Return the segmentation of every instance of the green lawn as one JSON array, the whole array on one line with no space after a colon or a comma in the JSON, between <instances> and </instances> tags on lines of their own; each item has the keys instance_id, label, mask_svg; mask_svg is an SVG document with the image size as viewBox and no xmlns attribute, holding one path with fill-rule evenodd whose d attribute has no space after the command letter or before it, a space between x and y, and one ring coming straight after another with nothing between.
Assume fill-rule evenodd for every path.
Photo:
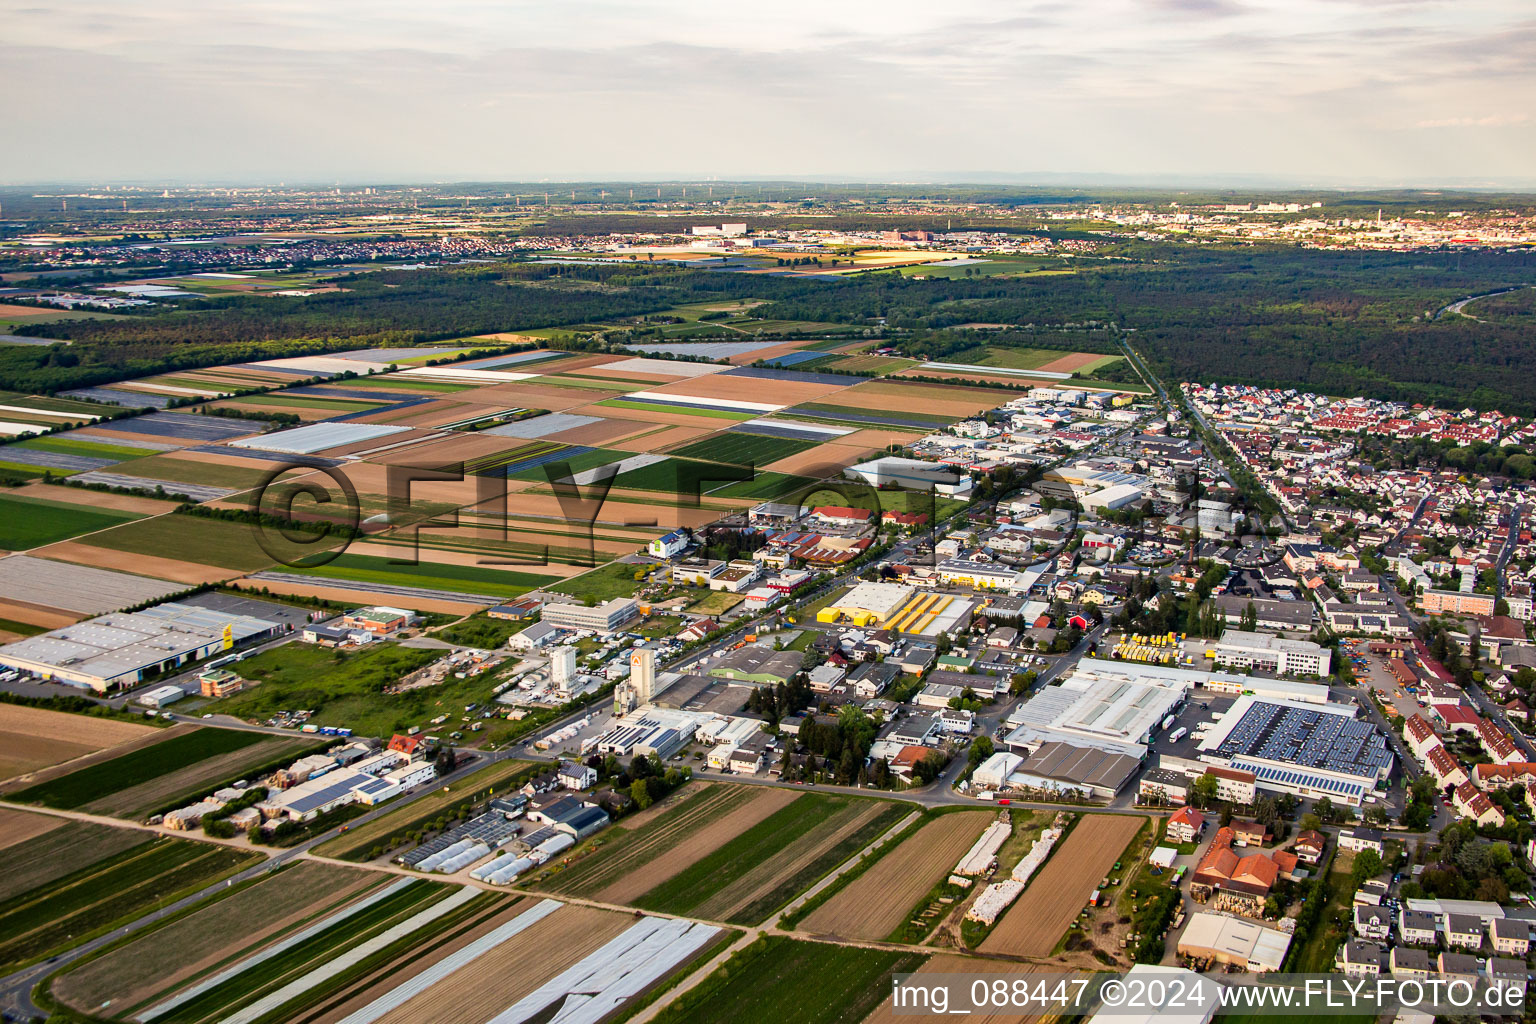
<instances>
[{"instance_id":1,"label":"green lawn","mask_svg":"<svg viewBox=\"0 0 1536 1024\"><path fill-rule=\"evenodd\" d=\"M631 597L642 582L635 579L636 572L644 573L648 567L618 562L611 562L590 572L558 582L544 588L550 592L569 595L585 600L589 598L598 603L618 597Z\"/></svg>"},{"instance_id":2,"label":"green lawn","mask_svg":"<svg viewBox=\"0 0 1536 1024\"><path fill-rule=\"evenodd\" d=\"M488 566L472 566L430 562L398 564L385 557L354 554L348 552L319 567L303 569L304 574L342 581L351 580L456 592L478 593L498 597L515 597L549 583L548 577Z\"/></svg>"},{"instance_id":3,"label":"green lawn","mask_svg":"<svg viewBox=\"0 0 1536 1024\"><path fill-rule=\"evenodd\" d=\"M701 983L683 994L653 1019L659 1024L693 1024L696 1020L729 1021L735 1024L840 1024L864 1020L891 992L890 974L913 972L928 958L923 954L806 942L781 936L766 936L737 953Z\"/></svg>"},{"instance_id":4,"label":"green lawn","mask_svg":"<svg viewBox=\"0 0 1536 1024\"><path fill-rule=\"evenodd\" d=\"M495 619L482 612L436 631L433 635L446 642L464 646L488 649L498 649L504 646L507 640L531 624L529 619L519 620Z\"/></svg>"},{"instance_id":5,"label":"green lawn","mask_svg":"<svg viewBox=\"0 0 1536 1024\"><path fill-rule=\"evenodd\" d=\"M198 729L165 739L160 742L81 769L12 794L13 800L61 809L71 809L207 759L241 749L265 739L260 733L211 728Z\"/></svg>"},{"instance_id":6,"label":"green lawn","mask_svg":"<svg viewBox=\"0 0 1536 1024\"><path fill-rule=\"evenodd\" d=\"M0 495L0 549L16 551L37 547L128 522L140 518L137 514L16 495Z\"/></svg>"}]
</instances>

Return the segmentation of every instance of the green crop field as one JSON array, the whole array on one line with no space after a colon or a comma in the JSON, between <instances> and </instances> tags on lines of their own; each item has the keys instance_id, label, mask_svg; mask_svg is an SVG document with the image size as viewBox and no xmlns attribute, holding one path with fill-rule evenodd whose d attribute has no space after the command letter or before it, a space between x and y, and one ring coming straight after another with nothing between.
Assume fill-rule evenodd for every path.
<instances>
[{"instance_id":1,"label":"green crop field","mask_svg":"<svg viewBox=\"0 0 1536 1024\"><path fill-rule=\"evenodd\" d=\"M17 443L16 447L61 453L122 460L141 458L152 453L146 449L139 449L102 442L62 436L35 437Z\"/></svg>"},{"instance_id":2,"label":"green crop field","mask_svg":"<svg viewBox=\"0 0 1536 1024\"><path fill-rule=\"evenodd\" d=\"M165 481L167 490L174 490L170 482L183 482L244 489L258 486L266 476L268 471L240 465L188 461L165 454L137 460L132 464L130 475Z\"/></svg>"},{"instance_id":3,"label":"green crop field","mask_svg":"<svg viewBox=\"0 0 1536 1024\"><path fill-rule=\"evenodd\" d=\"M486 701L492 684L488 678L456 680L394 694L382 694L382 688L442 657L445 651L380 644L352 652L293 643L253 656L240 663L240 674L261 684L208 705L210 710L260 722L281 710L302 708L314 710L313 724L353 728L360 735L385 736L414 727L427 727L430 719L441 714L461 715L465 704Z\"/></svg>"},{"instance_id":4,"label":"green crop field","mask_svg":"<svg viewBox=\"0 0 1536 1024\"><path fill-rule=\"evenodd\" d=\"M171 839L157 839L89 865L38 888L13 896L0 904L0 964L8 965L26 962L85 940L123 921L137 917L149 907L169 903L261 858L259 854L222 846Z\"/></svg>"},{"instance_id":5,"label":"green crop field","mask_svg":"<svg viewBox=\"0 0 1536 1024\"><path fill-rule=\"evenodd\" d=\"M734 923L755 924L892 825L909 810L888 802L860 825L853 822L868 806L867 802L808 793L712 851L680 873L634 900L634 906L665 913L686 914L693 912ZM838 840L798 871L785 875L778 874L784 859L799 847L829 838ZM738 902L730 891L735 881L749 877L759 882L747 899Z\"/></svg>"},{"instance_id":6,"label":"green crop field","mask_svg":"<svg viewBox=\"0 0 1536 1024\"><path fill-rule=\"evenodd\" d=\"M667 405L640 400L618 399L609 399L596 404L602 406L676 415L686 415L735 420L747 420L761 416L760 412L734 412L725 410Z\"/></svg>"},{"instance_id":7,"label":"green crop field","mask_svg":"<svg viewBox=\"0 0 1536 1024\"><path fill-rule=\"evenodd\" d=\"M200 728L167 738L160 742L86 767L13 794L11 799L61 809L71 809L207 759L232 752L259 742L267 737L257 733L211 728Z\"/></svg>"},{"instance_id":8,"label":"green crop field","mask_svg":"<svg viewBox=\"0 0 1536 1024\"><path fill-rule=\"evenodd\" d=\"M733 482L709 492L711 497L768 500L778 500L816 482L813 478L767 471L758 471L752 480Z\"/></svg>"},{"instance_id":9,"label":"green crop field","mask_svg":"<svg viewBox=\"0 0 1536 1024\"><path fill-rule=\"evenodd\" d=\"M474 566L428 562L413 564L396 563L385 557L354 554L348 552L319 567L303 569L304 574L340 581L348 580L458 592L466 592L501 597L515 597L548 583L548 577L489 566Z\"/></svg>"},{"instance_id":10,"label":"green crop field","mask_svg":"<svg viewBox=\"0 0 1536 1024\"><path fill-rule=\"evenodd\" d=\"M0 390L0 404L30 408L39 410L87 415L101 415L105 412L110 411L109 407L71 399Z\"/></svg>"},{"instance_id":11,"label":"green crop field","mask_svg":"<svg viewBox=\"0 0 1536 1024\"><path fill-rule=\"evenodd\" d=\"M741 465L763 466L814 447L818 442L797 439L739 432L722 432L670 451L669 455Z\"/></svg>"},{"instance_id":12,"label":"green crop field","mask_svg":"<svg viewBox=\"0 0 1536 1024\"><path fill-rule=\"evenodd\" d=\"M679 500L692 500L708 492L720 481L744 481L749 474L745 467L688 459L670 458L619 474L612 481L612 488L653 491L677 496Z\"/></svg>"},{"instance_id":13,"label":"green crop field","mask_svg":"<svg viewBox=\"0 0 1536 1024\"><path fill-rule=\"evenodd\" d=\"M842 406L830 403L805 403L785 410L784 415L804 414L808 418L823 418L841 421L851 419L856 422L862 422L869 426L877 426L881 424L868 421L870 417L886 417L944 427L962 417L920 412L905 408L884 411Z\"/></svg>"},{"instance_id":14,"label":"green crop field","mask_svg":"<svg viewBox=\"0 0 1536 1024\"><path fill-rule=\"evenodd\" d=\"M136 514L16 495L2 495L0 499L0 549L15 551L25 550L125 523L139 518Z\"/></svg>"},{"instance_id":15,"label":"green crop field","mask_svg":"<svg viewBox=\"0 0 1536 1024\"><path fill-rule=\"evenodd\" d=\"M1007 346L980 346L976 348L966 349L944 359L945 362L991 366L1011 369L1032 370L1072 353L1053 350Z\"/></svg>"},{"instance_id":16,"label":"green crop field","mask_svg":"<svg viewBox=\"0 0 1536 1024\"><path fill-rule=\"evenodd\" d=\"M291 554L293 560L338 546L344 540L339 536L318 539L312 545L295 545L288 542L280 531L273 529L262 531L254 525L185 515L171 515L139 520L92 536L89 541L94 546L152 556L165 557L242 572L256 571L275 564L281 557ZM263 546L258 537L264 537L272 553Z\"/></svg>"},{"instance_id":17,"label":"green crop field","mask_svg":"<svg viewBox=\"0 0 1536 1024\"><path fill-rule=\"evenodd\" d=\"M700 1020L730 1021L734 1024L838 1024L861 1021L880 1005L890 991L889 974L913 972L925 962L927 955L858 947L826 945L777 936L766 936L737 953L711 975L671 1003L654 1020L659 1024L688 1024Z\"/></svg>"}]
</instances>

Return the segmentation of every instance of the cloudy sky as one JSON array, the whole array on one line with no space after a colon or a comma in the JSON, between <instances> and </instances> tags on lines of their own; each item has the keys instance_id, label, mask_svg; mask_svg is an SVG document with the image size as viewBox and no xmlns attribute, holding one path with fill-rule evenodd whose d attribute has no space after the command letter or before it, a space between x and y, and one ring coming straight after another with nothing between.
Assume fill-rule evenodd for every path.
<instances>
[{"instance_id":1,"label":"cloudy sky","mask_svg":"<svg viewBox=\"0 0 1536 1024\"><path fill-rule=\"evenodd\" d=\"M1536 6L1524 0L777 0L767 4L694 0L159 0L0 0L0 85L8 99L0 143L0 181L401 181L834 176L883 181L963 179L977 175L1103 175L1150 182L1237 179L1334 184L1536 184Z\"/></svg>"}]
</instances>

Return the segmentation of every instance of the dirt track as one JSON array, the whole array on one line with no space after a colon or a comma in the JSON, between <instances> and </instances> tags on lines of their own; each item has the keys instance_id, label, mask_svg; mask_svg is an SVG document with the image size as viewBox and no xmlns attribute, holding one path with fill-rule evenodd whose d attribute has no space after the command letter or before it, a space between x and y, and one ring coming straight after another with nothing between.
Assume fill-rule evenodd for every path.
<instances>
[{"instance_id":1,"label":"dirt track","mask_svg":"<svg viewBox=\"0 0 1536 1024\"><path fill-rule=\"evenodd\" d=\"M1049 956L1104 875L1108 873L1146 818L1092 813L1083 817L1034 878L1018 901L1006 913L980 947L980 952L1039 957Z\"/></svg>"}]
</instances>

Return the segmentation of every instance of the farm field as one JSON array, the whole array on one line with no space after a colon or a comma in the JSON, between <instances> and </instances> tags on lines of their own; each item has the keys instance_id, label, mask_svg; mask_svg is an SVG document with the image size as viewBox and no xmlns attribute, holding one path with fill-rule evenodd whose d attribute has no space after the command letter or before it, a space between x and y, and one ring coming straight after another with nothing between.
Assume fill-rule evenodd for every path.
<instances>
[{"instance_id":1,"label":"farm field","mask_svg":"<svg viewBox=\"0 0 1536 1024\"><path fill-rule=\"evenodd\" d=\"M361 582L441 590L456 593L482 594L494 597L515 597L548 583L548 578L508 568L451 564L425 561L414 564L397 563L388 558L346 552L324 565L301 570L305 575L340 581L353 580Z\"/></svg>"},{"instance_id":2,"label":"farm field","mask_svg":"<svg viewBox=\"0 0 1536 1024\"><path fill-rule=\"evenodd\" d=\"M257 542L258 528L247 524L183 515L173 515L140 520L92 535L85 543L93 547L152 557L164 557L241 572L257 571L273 564L278 560ZM285 544L280 531L267 530L265 534L277 557L286 554L285 548L292 547L294 559L341 544L343 539L295 546ZM129 564L112 566L127 569Z\"/></svg>"},{"instance_id":3,"label":"farm field","mask_svg":"<svg viewBox=\"0 0 1536 1024\"><path fill-rule=\"evenodd\" d=\"M443 933L508 900L504 895L419 880L403 879L392 881L270 946L230 963L173 996L137 1012L137 1019L175 1024L221 1021L231 1024L248 1024L260 1020L292 1020L305 1008L326 997L339 984L368 971L410 949L426 945Z\"/></svg>"},{"instance_id":4,"label":"farm field","mask_svg":"<svg viewBox=\"0 0 1536 1024\"><path fill-rule=\"evenodd\" d=\"M67 820L48 815L0 807L0 850L9 849L62 826Z\"/></svg>"},{"instance_id":5,"label":"farm field","mask_svg":"<svg viewBox=\"0 0 1536 1024\"><path fill-rule=\"evenodd\" d=\"M759 922L908 813L907 808L883 801L802 793L800 798L776 811L751 828L707 852L704 856L632 902L640 908L743 924Z\"/></svg>"},{"instance_id":6,"label":"farm field","mask_svg":"<svg viewBox=\"0 0 1536 1024\"><path fill-rule=\"evenodd\" d=\"M199 728L94 764L11 794L14 800L133 819L151 815L268 767L297 758L323 745L298 735L291 739L231 730Z\"/></svg>"},{"instance_id":7,"label":"farm field","mask_svg":"<svg viewBox=\"0 0 1536 1024\"><path fill-rule=\"evenodd\" d=\"M762 466L815 447L815 442L741 432L724 432L704 438L669 452L673 456L708 460L733 464Z\"/></svg>"},{"instance_id":8,"label":"farm field","mask_svg":"<svg viewBox=\"0 0 1536 1024\"><path fill-rule=\"evenodd\" d=\"M153 727L124 721L80 715L10 704L0 704L0 779L9 779L117 746L157 735L161 731Z\"/></svg>"},{"instance_id":9,"label":"farm field","mask_svg":"<svg viewBox=\"0 0 1536 1024\"><path fill-rule=\"evenodd\" d=\"M214 897L169 924L144 930L54 980L52 994L80 1012L88 1013L108 1003L121 1008L115 1015L122 1016L227 962L255 950L316 915L333 908L385 880L382 876L316 862L300 861L255 882ZM178 951L179 955L165 956L167 950Z\"/></svg>"},{"instance_id":10,"label":"farm field","mask_svg":"<svg viewBox=\"0 0 1536 1024\"><path fill-rule=\"evenodd\" d=\"M532 762L510 760L499 762L479 770L460 780L450 789L441 788L391 812L352 828L347 832L315 848L314 852L320 856L353 861L363 861L374 846L383 844L395 836L402 836L423 821L431 820L460 802L500 792L509 779L531 766Z\"/></svg>"},{"instance_id":11,"label":"farm field","mask_svg":"<svg viewBox=\"0 0 1536 1024\"><path fill-rule=\"evenodd\" d=\"M51 877L23 890L9 884L0 908L0 964L9 965L30 961L89 938L160 903L171 902L260 859L258 854L223 846L177 839L154 838L148 833L131 833L131 844L69 829L73 822L13 848L13 854L32 853L34 844L50 844L56 864ZM73 837L79 844L64 847L60 841ZM93 826L110 832L127 831Z\"/></svg>"},{"instance_id":12,"label":"farm field","mask_svg":"<svg viewBox=\"0 0 1536 1024\"><path fill-rule=\"evenodd\" d=\"M709 497L760 500L777 500L816 482L813 478L762 470L757 470L751 480L733 482L709 491Z\"/></svg>"},{"instance_id":13,"label":"farm field","mask_svg":"<svg viewBox=\"0 0 1536 1024\"><path fill-rule=\"evenodd\" d=\"M697 1021L729 1021L741 1024L843 1024L863 1020L890 991L889 974L916 971L925 959L921 954L856 947L827 945L768 935L732 956L723 966L662 1010L654 1019L659 1024L693 1024Z\"/></svg>"},{"instance_id":14,"label":"farm field","mask_svg":"<svg viewBox=\"0 0 1536 1024\"><path fill-rule=\"evenodd\" d=\"M528 997L625 932L635 920L618 913L594 908L557 905L551 913L548 906L522 900L517 909L537 920L439 979L445 969L434 970L421 980L381 992L369 1013L384 1009L370 1024L436 1024L444 1020L461 1024L482 1024ZM389 1005L408 995L397 1007Z\"/></svg>"},{"instance_id":15,"label":"farm field","mask_svg":"<svg viewBox=\"0 0 1536 1024\"><path fill-rule=\"evenodd\" d=\"M916 903L950 872L995 816L990 811L944 813L926 823L804 919L800 925L801 930L881 941L900 926Z\"/></svg>"},{"instance_id":16,"label":"farm field","mask_svg":"<svg viewBox=\"0 0 1536 1024\"><path fill-rule=\"evenodd\" d=\"M1034 965L992 959L984 960L952 955L934 955L912 973L919 975L965 974L983 974L991 976L1021 977L1041 972L1042 968ZM1040 1015L1022 1014L1011 1009L1004 1012L963 1014L953 1013L948 1019L959 1020L962 1016L967 1024L1031 1024L1044 1018ZM895 1014L891 997L887 996L864 1020L864 1024L905 1024L913 1019L911 1013ZM1276 1018L1265 1018L1272 1021Z\"/></svg>"},{"instance_id":17,"label":"farm field","mask_svg":"<svg viewBox=\"0 0 1536 1024\"><path fill-rule=\"evenodd\" d=\"M168 733L161 742L92 765L15 793L12 799L59 809L79 808L98 799L191 765L207 758L223 755L259 743L264 737L256 733L200 728L172 735Z\"/></svg>"},{"instance_id":18,"label":"farm field","mask_svg":"<svg viewBox=\"0 0 1536 1024\"><path fill-rule=\"evenodd\" d=\"M1018 901L1008 910L980 946L980 952L1042 957L1050 954L1088 900L1101 879L1122 856L1127 845L1146 822L1145 818L1125 815L1085 814L1032 880Z\"/></svg>"},{"instance_id":19,"label":"farm field","mask_svg":"<svg viewBox=\"0 0 1536 1024\"><path fill-rule=\"evenodd\" d=\"M555 893L577 895L609 903L629 903L690 867L708 853L795 801L800 794L783 790L712 783L685 791L663 814L629 825L622 823L602 834L591 852L570 867L553 873L539 887Z\"/></svg>"}]
</instances>

